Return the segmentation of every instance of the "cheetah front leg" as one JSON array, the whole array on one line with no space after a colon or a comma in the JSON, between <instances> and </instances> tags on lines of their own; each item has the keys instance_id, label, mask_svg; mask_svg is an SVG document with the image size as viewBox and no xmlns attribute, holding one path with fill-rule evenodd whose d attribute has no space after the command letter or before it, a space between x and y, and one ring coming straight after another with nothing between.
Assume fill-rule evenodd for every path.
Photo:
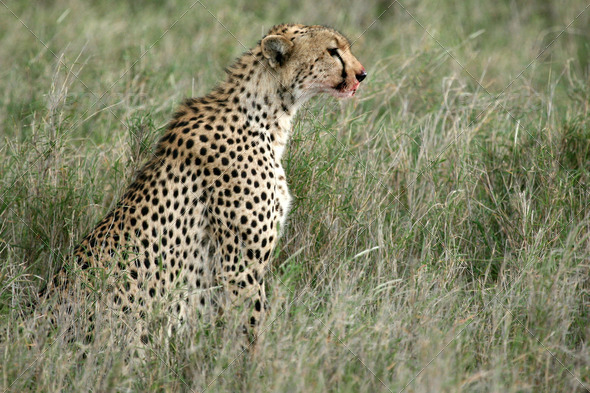
<instances>
[{"instance_id":1,"label":"cheetah front leg","mask_svg":"<svg viewBox=\"0 0 590 393\"><path fill-rule=\"evenodd\" d=\"M259 329L265 317L266 300L264 284L264 274L269 263L276 240L276 226L267 221L262 223L253 221L261 215L251 212L250 214L236 215L234 220L224 220L217 218L215 226L215 235L218 240L219 247L217 260L221 263L221 268L217 275L217 280L224 288L231 307L243 309L242 328L248 340L248 347L254 345L261 333Z\"/></svg>"}]
</instances>

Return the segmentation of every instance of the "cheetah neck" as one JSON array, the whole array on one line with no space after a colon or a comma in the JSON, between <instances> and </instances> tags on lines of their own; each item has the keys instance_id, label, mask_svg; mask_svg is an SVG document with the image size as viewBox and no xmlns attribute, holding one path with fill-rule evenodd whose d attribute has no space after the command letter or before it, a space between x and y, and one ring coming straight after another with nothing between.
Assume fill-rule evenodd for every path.
<instances>
[{"instance_id":1,"label":"cheetah neck","mask_svg":"<svg viewBox=\"0 0 590 393\"><path fill-rule=\"evenodd\" d=\"M252 54L246 54L228 69L228 76L225 82L221 84L216 91L225 93L226 98L232 105L236 105L244 117L247 125L268 136L271 142L276 159L280 160L283 154L291 133L293 120L298 110L309 98L303 94L289 90L290 82L281 79L280 75L270 68L255 49Z\"/></svg>"}]
</instances>

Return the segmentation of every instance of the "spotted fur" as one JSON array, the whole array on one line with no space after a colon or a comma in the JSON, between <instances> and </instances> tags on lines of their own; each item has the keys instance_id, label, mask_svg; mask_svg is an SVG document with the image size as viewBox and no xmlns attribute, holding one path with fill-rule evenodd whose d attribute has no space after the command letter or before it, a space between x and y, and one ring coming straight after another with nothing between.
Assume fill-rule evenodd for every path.
<instances>
[{"instance_id":1,"label":"spotted fur","mask_svg":"<svg viewBox=\"0 0 590 393\"><path fill-rule=\"evenodd\" d=\"M107 276L103 298L108 307L127 314L132 313L144 319L159 301L169 305L175 320L186 321L224 304L245 304L250 308L247 324L255 328L264 316L265 302L264 277L280 233L279 229L284 227L291 200L281 160L291 129L291 122L298 108L313 95L325 92L337 97L351 97L367 73L350 51L349 41L335 30L325 27L288 24L273 27L257 46L240 57L227 71L227 79L205 97L188 99L177 112L157 146L154 156L139 172L114 209L86 236L75 250L76 268L88 274L75 274L76 280L88 280L87 287L92 287L88 277ZM70 279L61 272L59 281L67 283ZM141 331L142 341L147 341L147 331Z\"/></svg>"}]
</instances>

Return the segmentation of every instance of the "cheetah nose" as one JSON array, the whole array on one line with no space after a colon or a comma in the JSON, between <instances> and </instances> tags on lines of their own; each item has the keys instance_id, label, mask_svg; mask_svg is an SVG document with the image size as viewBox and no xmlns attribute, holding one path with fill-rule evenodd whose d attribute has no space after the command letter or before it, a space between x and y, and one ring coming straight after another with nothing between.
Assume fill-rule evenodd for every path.
<instances>
[{"instance_id":1,"label":"cheetah nose","mask_svg":"<svg viewBox=\"0 0 590 393\"><path fill-rule=\"evenodd\" d=\"M359 81L357 82L362 82L366 77L367 76L367 72L363 69L359 74L356 74L356 79Z\"/></svg>"}]
</instances>

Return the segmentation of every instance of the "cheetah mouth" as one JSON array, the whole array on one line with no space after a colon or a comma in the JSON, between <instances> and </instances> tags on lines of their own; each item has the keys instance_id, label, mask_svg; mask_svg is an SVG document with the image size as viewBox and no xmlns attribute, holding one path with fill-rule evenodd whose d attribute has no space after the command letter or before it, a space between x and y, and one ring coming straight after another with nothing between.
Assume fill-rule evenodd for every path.
<instances>
[{"instance_id":1,"label":"cheetah mouth","mask_svg":"<svg viewBox=\"0 0 590 393\"><path fill-rule=\"evenodd\" d=\"M350 88L346 82L347 81L342 81L337 85L330 89L330 94L337 98L349 98L354 96L361 82L356 81Z\"/></svg>"}]
</instances>

